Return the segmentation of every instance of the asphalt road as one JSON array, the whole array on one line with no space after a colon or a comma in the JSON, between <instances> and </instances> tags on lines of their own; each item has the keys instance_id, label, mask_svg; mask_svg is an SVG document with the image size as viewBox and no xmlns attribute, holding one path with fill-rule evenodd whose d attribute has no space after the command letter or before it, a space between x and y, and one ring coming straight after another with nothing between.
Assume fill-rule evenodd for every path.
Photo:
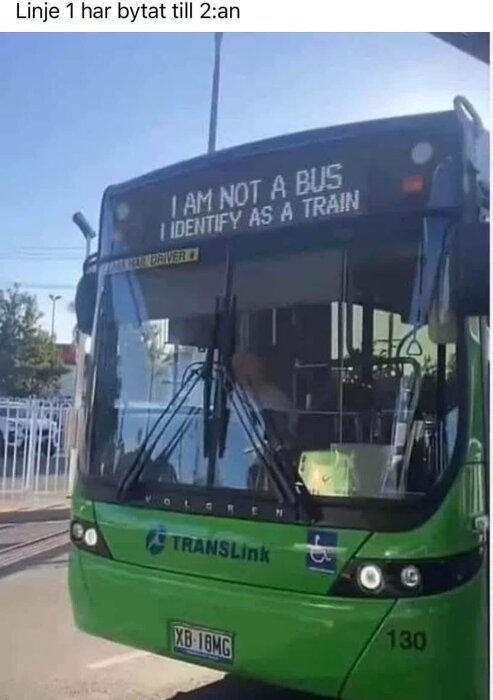
<instances>
[{"instance_id":1,"label":"asphalt road","mask_svg":"<svg viewBox=\"0 0 493 700\"><path fill-rule=\"evenodd\" d=\"M67 555L63 554L54 559L28 568L0 580L0 700L117 700L302 700L309 700L312 696L300 695L227 677L222 674L179 662L166 659L84 635L75 629L72 621L66 581L67 571Z\"/></svg>"}]
</instances>

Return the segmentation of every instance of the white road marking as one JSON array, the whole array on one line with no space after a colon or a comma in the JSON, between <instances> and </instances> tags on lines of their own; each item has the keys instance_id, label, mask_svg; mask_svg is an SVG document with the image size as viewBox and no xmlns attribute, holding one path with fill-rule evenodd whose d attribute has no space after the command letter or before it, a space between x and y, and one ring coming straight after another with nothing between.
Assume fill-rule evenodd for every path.
<instances>
[{"instance_id":1,"label":"white road marking","mask_svg":"<svg viewBox=\"0 0 493 700\"><path fill-rule=\"evenodd\" d=\"M138 658L143 657L150 655L150 653L142 650L137 650L135 651L129 652L109 657L100 661L94 662L87 665L87 668L91 670L96 670L105 668L122 663L124 663Z\"/></svg>"}]
</instances>

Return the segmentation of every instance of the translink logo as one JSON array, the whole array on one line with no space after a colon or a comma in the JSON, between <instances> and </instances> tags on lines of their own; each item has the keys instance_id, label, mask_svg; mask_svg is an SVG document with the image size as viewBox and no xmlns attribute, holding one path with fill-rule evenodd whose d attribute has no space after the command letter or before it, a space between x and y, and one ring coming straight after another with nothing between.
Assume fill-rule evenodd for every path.
<instances>
[{"instance_id":1,"label":"translink logo","mask_svg":"<svg viewBox=\"0 0 493 700\"><path fill-rule=\"evenodd\" d=\"M146 537L146 549L153 556L160 554L169 542L173 550L185 553L207 556L214 556L236 560L270 564L270 551L264 546L254 547L228 539L220 539L189 537L176 535L167 536L165 527L161 525L149 531Z\"/></svg>"},{"instance_id":2,"label":"translink logo","mask_svg":"<svg viewBox=\"0 0 493 700\"><path fill-rule=\"evenodd\" d=\"M163 526L159 526L149 531L146 537L146 548L150 554L155 555L161 553L164 549L166 541L166 530Z\"/></svg>"}]
</instances>

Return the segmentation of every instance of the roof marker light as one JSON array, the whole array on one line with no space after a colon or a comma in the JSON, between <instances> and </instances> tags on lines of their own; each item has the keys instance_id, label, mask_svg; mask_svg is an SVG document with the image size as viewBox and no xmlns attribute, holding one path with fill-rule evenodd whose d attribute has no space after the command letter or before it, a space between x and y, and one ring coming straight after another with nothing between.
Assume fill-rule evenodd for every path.
<instances>
[{"instance_id":1,"label":"roof marker light","mask_svg":"<svg viewBox=\"0 0 493 700\"><path fill-rule=\"evenodd\" d=\"M126 219L130 213L130 209L127 203L125 202L119 202L116 206L116 217L118 221L122 221Z\"/></svg>"},{"instance_id":2,"label":"roof marker light","mask_svg":"<svg viewBox=\"0 0 493 700\"><path fill-rule=\"evenodd\" d=\"M430 142L420 142L414 145L411 151L411 158L413 162L417 165L423 165L430 161L433 155L433 148Z\"/></svg>"},{"instance_id":3,"label":"roof marker light","mask_svg":"<svg viewBox=\"0 0 493 700\"><path fill-rule=\"evenodd\" d=\"M420 175L411 175L404 178L402 188L404 193L408 194L419 193L424 190L424 177Z\"/></svg>"}]
</instances>

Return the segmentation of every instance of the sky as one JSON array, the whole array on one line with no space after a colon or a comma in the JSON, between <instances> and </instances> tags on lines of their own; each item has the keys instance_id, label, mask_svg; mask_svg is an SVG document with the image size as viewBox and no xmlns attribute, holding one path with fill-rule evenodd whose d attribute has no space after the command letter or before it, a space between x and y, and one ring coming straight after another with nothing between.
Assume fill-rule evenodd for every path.
<instances>
[{"instance_id":1,"label":"sky","mask_svg":"<svg viewBox=\"0 0 493 700\"><path fill-rule=\"evenodd\" d=\"M75 318L69 307L81 270L85 240L70 219L79 209L96 229L103 189L162 166L198 155L206 151L213 51L212 34L140 34L134 33L0 34L0 290L17 282L38 297L45 329L51 327L51 294L61 295L56 305L55 330L59 342L70 341ZM455 94L467 95L489 127L488 66L429 35L416 33L341 34L241 33L224 35L217 143L218 149L275 135L312 128L392 116L450 109Z\"/></svg>"}]
</instances>

